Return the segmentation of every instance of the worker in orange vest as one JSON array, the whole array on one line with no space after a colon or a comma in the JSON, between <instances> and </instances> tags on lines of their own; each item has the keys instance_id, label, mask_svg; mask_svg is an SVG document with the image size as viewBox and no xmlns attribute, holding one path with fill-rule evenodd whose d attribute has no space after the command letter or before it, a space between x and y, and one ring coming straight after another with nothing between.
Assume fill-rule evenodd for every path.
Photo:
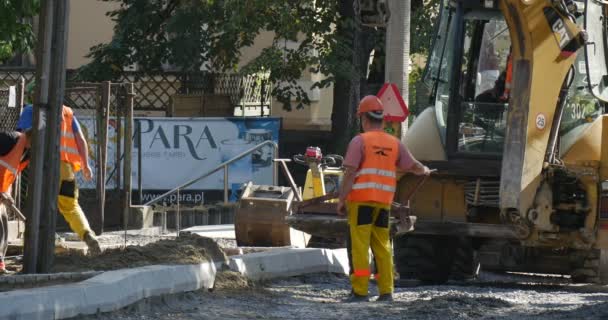
<instances>
[{"instance_id":1,"label":"worker in orange vest","mask_svg":"<svg viewBox=\"0 0 608 320\"><path fill-rule=\"evenodd\" d=\"M512 47L511 49L507 59L506 74L504 87L504 91L501 96L500 99L501 101L505 102L509 100L510 94L512 88L513 66L512 51Z\"/></svg>"},{"instance_id":2,"label":"worker in orange vest","mask_svg":"<svg viewBox=\"0 0 608 320\"><path fill-rule=\"evenodd\" d=\"M24 133L16 132L0 132L0 274L7 273L4 261L8 246L8 206L13 205L14 201L11 195L11 188L20 172L26 167L29 161L29 149L31 145L31 126L24 129Z\"/></svg>"},{"instance_id":3,"label":"worker in orange vest","mask_svg":"<svg viewBox=\"0 0 608 320\"><path fill-rule=\"evenodd\" d=\"M374 256L377 272L376 276L379 292L378 301L391 301L394 288L393 279L393 262L389 231L389 213L396 189L398 174L411 172L417 175L429 175L430 170L415 159L404 145L395 137L383 131L383 105L378 97L371 95L363 98L360 102L358 110L364 132L351 140L343 164L346 169L344 173L337 210L339 215L347 215L349 227L350 276L353 292L347 301L368 301L368 285L371 274L369 262L369 254L370 244Z\"/></svg>"},{"instance_id":4,"label":"worker in orange vest","mask_svg":"<svg viewBox=\"0 0 608 320\"><path fill-rule=\"evenodd\" d=\"M58 200L58 209L70 227L79 237L83 241L87 244L91 254L95 255L101 253L101 249L95 234L91 229L84 213L78 202L78 188L76 183L75 174L82 169L84 178L88 181L92 179L92 172L88 162L88 146L85 138L75 117L71 108L63 106L62 111L62 115L60 145L60 180ZM23 110L17 126L17 130L23 130L23 128L32 126L33 116L33 109L31 105L26 105Z\"/></svg>"}]
</instances>

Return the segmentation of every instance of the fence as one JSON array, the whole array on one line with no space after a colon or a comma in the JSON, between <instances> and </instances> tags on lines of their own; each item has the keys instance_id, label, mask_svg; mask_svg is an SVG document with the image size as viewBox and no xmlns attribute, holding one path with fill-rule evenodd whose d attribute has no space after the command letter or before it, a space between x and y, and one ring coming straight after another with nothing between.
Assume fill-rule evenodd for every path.
<instances>
[{"instance_id":1,"label":"fence","mask_svg":"<svg viewBox=\"0 0 608 320\"><path fill-rule=\"evenodd\" d=\"M76 175L77 182L80 188L79 201L86 213L94 230L100 233L104 224L104 211L121 212L126 198L123 173L119 164L123 157L130 157L130 153L124 153L125 133L132 129L131 122L123 120L129 113L125 111L132 108L132 95L128 92L132 84L112 83L108 82L98 83L68 82L65 89L64 104L72 108L87 140L89 151L89 163L93 165L94 180L86 181L80 173ZM0 82L0 131L11 131L15 130L23 102L23 89L26 77L20 79ZM24 209L29 179L29 172L27 168L21 175L14 189L14 195L19 208ZM9 97L12 91L16 93L15 101L9 105ZM120 224L120 215L113 221L108 221L109 224ZM108 135L108 127L112 128L112 133ZM14 84L18 85L11 89Z\"/></svg>"},{"instance_id":2,"label":"fence","mask_svg":"<svg viewBox=\"0 0 608 320\"><path fill-rule=\"evenodd\" d=\"M164 72L148 73L135 71L126 71L112 81L116 83L133 83L136 97L134 103L134 110L166 111L171 104L172 96L176 94L195 94L208 93L228 95L234 108L246 108L259 107L263 110L270 107L271 99L271 87L268 73L245 75L225 73L198 72L194 73ZM15 85L22 77L27 84L35 79L35 70L30 68L0 68L0 87ZM67 81L76 82L80 80L76 70L68 70L66 74Z\"/></svg>"}]
</instances>

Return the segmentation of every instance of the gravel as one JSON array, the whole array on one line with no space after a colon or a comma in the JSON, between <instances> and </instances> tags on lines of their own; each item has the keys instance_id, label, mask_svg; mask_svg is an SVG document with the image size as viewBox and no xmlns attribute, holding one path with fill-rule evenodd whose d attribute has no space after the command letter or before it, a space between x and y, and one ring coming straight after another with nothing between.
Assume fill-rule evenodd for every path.
<instances>
[{"instance_id":1,"label":"gravel","mask_svg":"<svg viewBox=\"0 0 608 320\"><path fill-rule=\"evenodd\" d=\"M263 283L253 284L243 281L234 281L234 276L220 277L218 288L211 292L200 291L148 300L117 312L95 316L89 319L310 319L493 319L608 319L608 290L590 290L595 287L584 287L569 285L565 279L551 279L552 284L538 284L537 278L532 277L492 275L489 279L466 284L438 286L414 286L397 288L393 304L379 303L374 301L363 303L342 303L343 299L350 293L348 277L328 274L315 274ZM229 279L231 285L222 285L222 279ZM375 285L369 287L375 295Z\"/></svg>"}]
</instances>

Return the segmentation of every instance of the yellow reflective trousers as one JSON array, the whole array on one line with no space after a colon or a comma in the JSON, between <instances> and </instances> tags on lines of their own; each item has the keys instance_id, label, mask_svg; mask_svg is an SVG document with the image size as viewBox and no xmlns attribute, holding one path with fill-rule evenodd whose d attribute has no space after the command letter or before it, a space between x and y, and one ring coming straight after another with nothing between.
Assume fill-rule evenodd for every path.
<instances>
[{"instance_id":1,"label":"yellow reflective trousers","mask_svg":"<svg viewBox=\"0 0 608 320\"><path fill-rule=\"evenodd\" d=\"M389 230L389 220L390 206L376 203L351 202L347 203L349 231L348 247L350 268L350 277L353 291L356 295L363 296L367 296L369 280L371 273L369 259L369 251L370 245L375 260L376 270L375 277L380 295L385 294L392 294L394 289L393 261Z\"/></svg>"},{"instance_id":2,"label":"yellow reflective trousers","mask_svg":"<svg viewBox=\"0 0 608 320\"><path fill-rule=\"evenodd\" d=\"M60 180L58 202L58 209L73 231L78 234L79 237L82 241L87 232L92 232L86 217L78 202L78 190L75 178L74 170L70 164L60 160Z\"/></svg>"}]
</instances>

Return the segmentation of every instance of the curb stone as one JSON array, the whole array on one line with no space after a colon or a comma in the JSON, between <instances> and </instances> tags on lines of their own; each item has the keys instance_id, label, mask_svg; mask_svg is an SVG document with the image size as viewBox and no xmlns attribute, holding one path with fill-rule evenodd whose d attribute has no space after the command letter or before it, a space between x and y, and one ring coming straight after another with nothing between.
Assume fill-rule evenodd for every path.
<instances>
[{"instance_id":1,"label":"curb stone","mask_svg":"<svg viewBox=\"0 0 608 320\"><path fill-rule=\"evenodd\" d=\"M17 290L9 292L0 292L0 319L60 319L93 314L118 310L140 300L154 296L184 292L213 287L215 278L216 269L214 263L204 263L196 265L178 265L174 266L158 265L138 268L109 271L84 281L74 284L33 289Z\"/></svg>"},{"instance_id":2,"label":"curb stone","mask_svg":"<svg viewBox=\"0 0 608 320\"><path fill-rule=\"evenodd\" d=\"M266 280L320 272L348 274L348 260L346 249L300 249L286 248L229 257L228 267L223 263L207 263L195 265L158 265L104 272L98 275L81 282L71 284L29 289L23 289L0 293L0 319L59 319L115 311L149 297L213 288L216 271L227 267L231 270L240 273L251 280Z\"/></svg>"}]
</instances>

